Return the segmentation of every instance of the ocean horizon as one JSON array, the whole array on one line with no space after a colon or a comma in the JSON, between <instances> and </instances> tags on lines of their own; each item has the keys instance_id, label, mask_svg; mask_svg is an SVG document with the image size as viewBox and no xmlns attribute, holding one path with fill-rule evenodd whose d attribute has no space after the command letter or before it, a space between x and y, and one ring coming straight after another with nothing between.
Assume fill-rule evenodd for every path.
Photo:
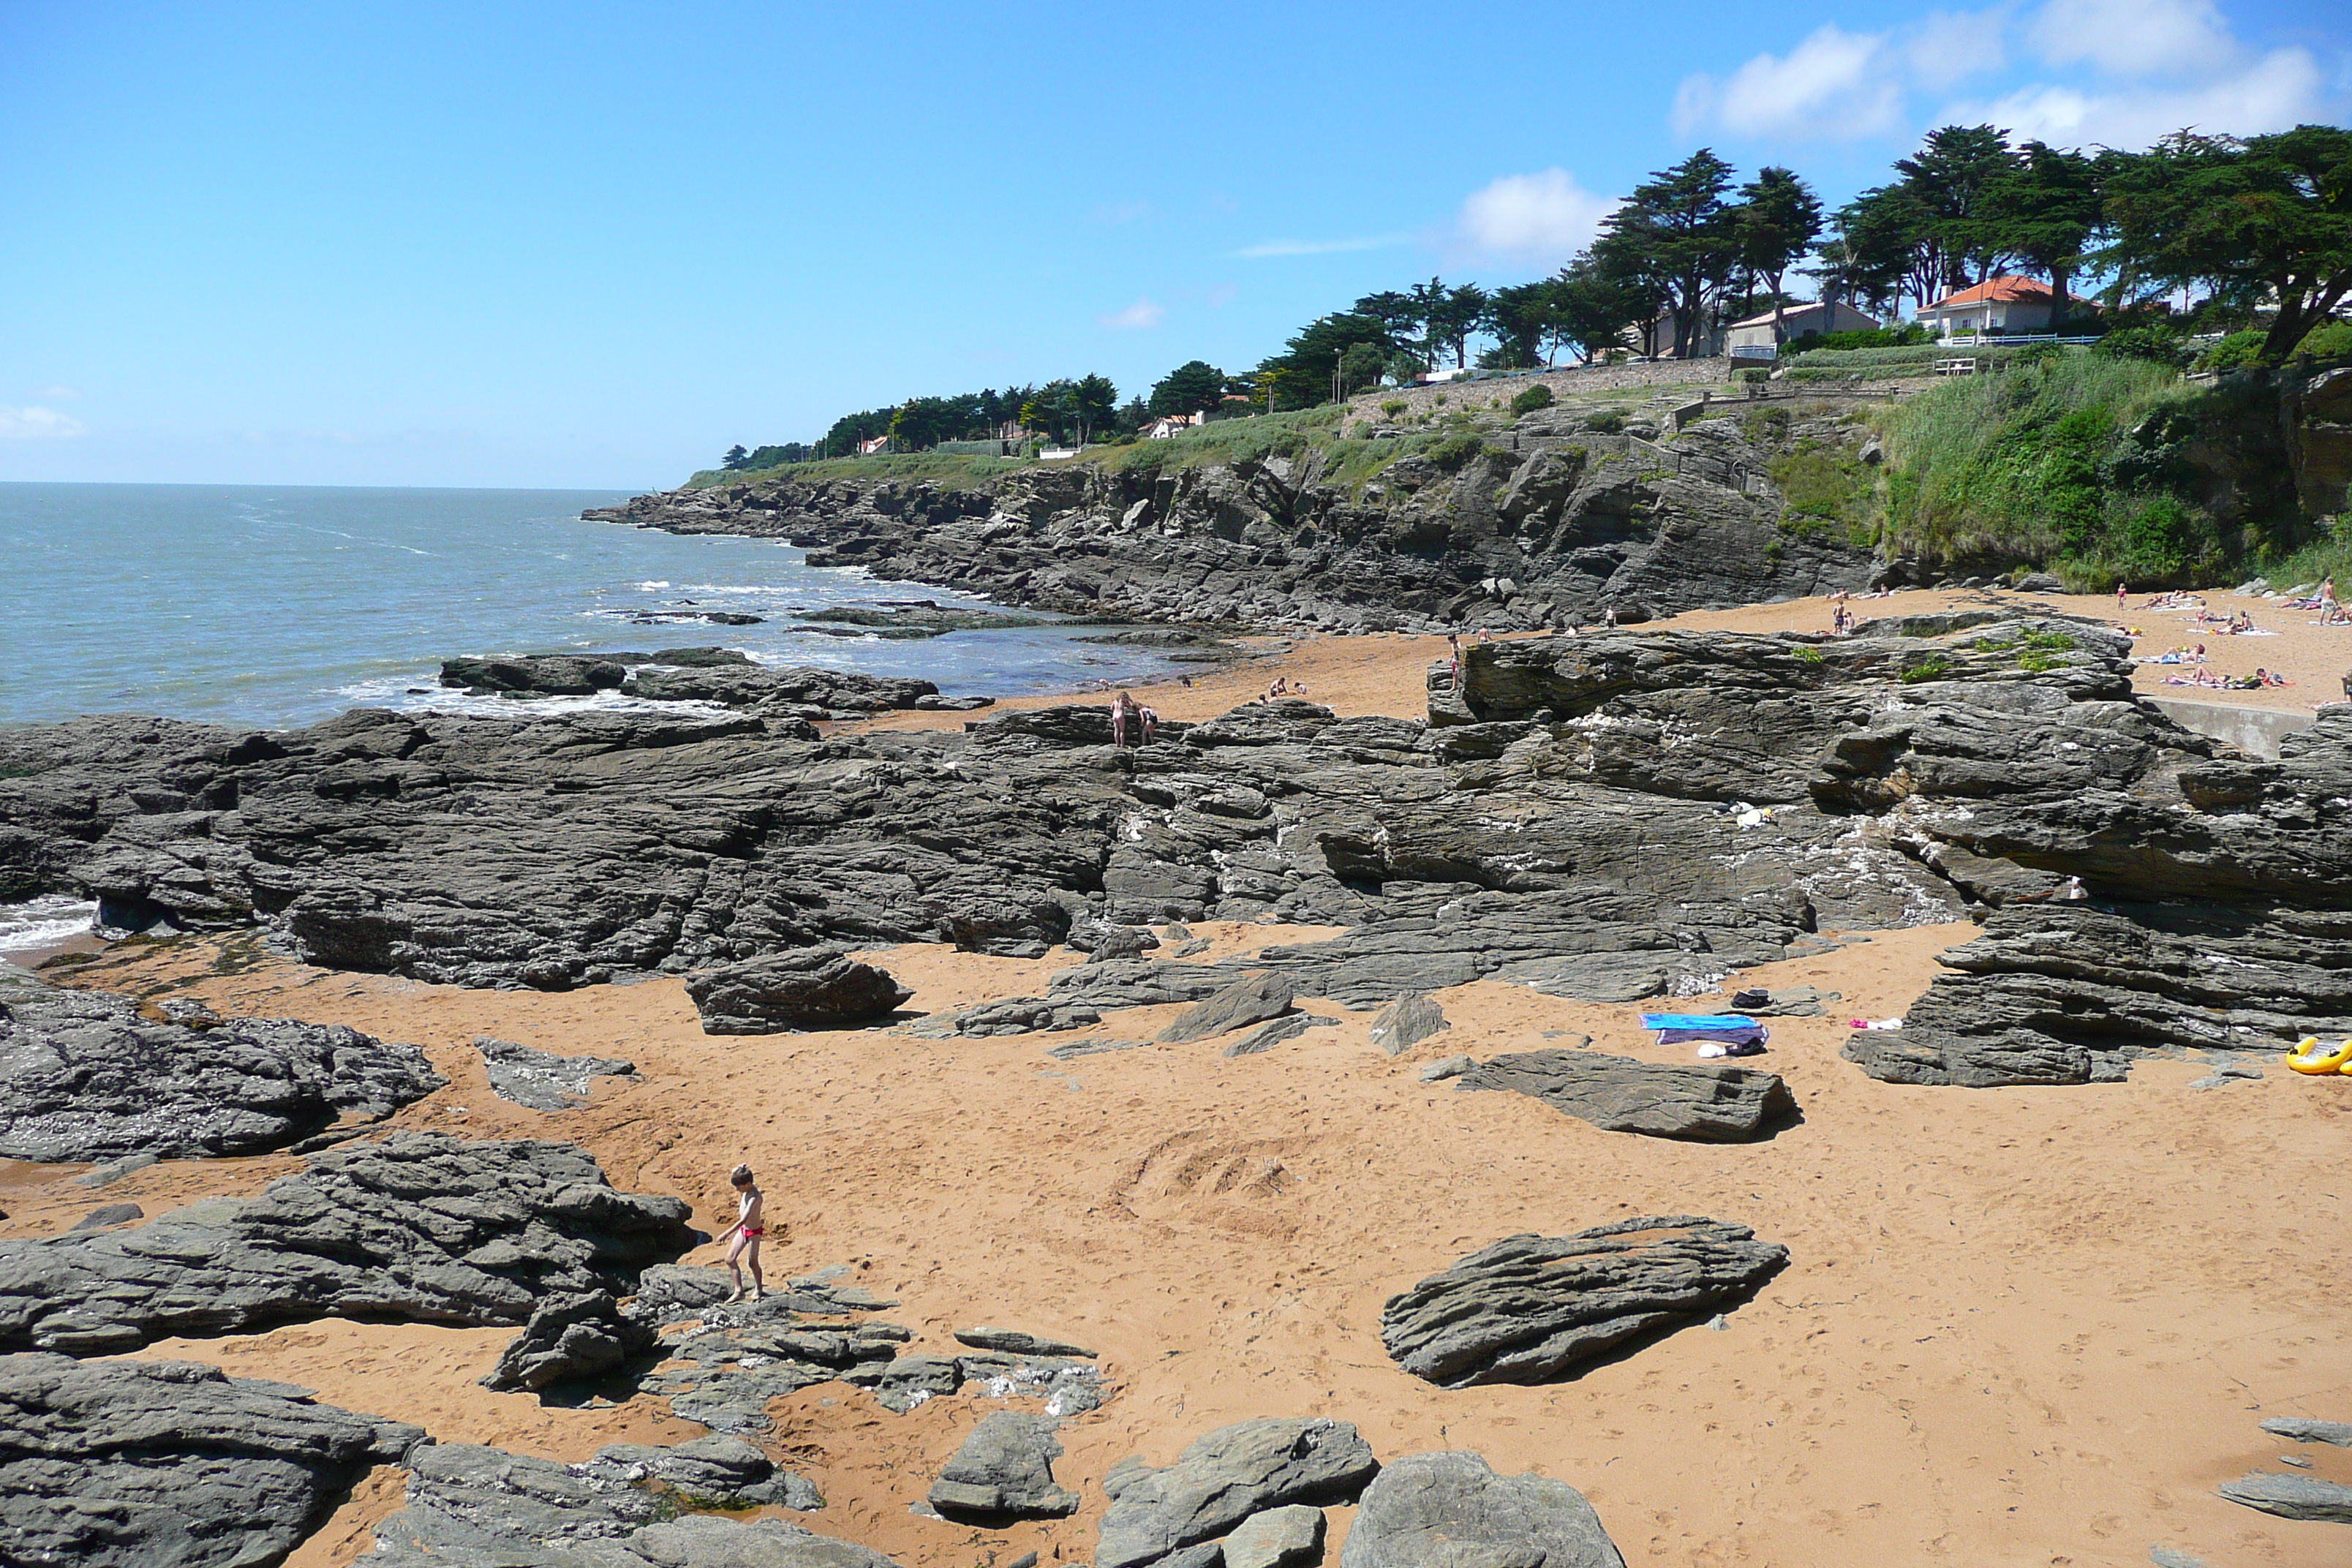
<instances>
[{"instance_id":1,"label":"ocean horizon","mask_svg":"<svg viewBox=\"0 0 2352 1568\"><path fill-rule=\"evenodd\" d=\"M16 679L0 690L0 723L46 722L116 710L269 728L298 727L358 706L528 714L630 702L615 694L526 700L471 698L436 685L441 660L468 655L727 646L770 665L803 664L932 679L949 695L1014 696L1147 677L1170 668L1153 650L1080 643L1083 627L1016 626L900 641L807 623L809 611L916 599L950 607L995 607L920 584L877 580L856 569L806 567L802 551L772 539L676 535L579 518L580 511L628 499L617 490L0 482L0 540L17 584L6 636ZM688 617L712 613L761 617L754 625L720 625Z\"/></svg>"}]
</instances>

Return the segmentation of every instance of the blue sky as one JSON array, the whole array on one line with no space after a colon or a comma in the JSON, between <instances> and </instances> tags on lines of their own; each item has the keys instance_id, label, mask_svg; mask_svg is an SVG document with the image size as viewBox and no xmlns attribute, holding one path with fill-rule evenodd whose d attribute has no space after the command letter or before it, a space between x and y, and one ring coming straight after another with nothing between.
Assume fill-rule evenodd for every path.
<instances>
[{"instance_id":1,"label":"blue sky","mask_svg":"<svg viewBox=\"0 0 2352 1568\"><path fill-rule=\"evenodd\" d=\"M813 438L839 413L902 398L1100 371L1131 393L1190 357L1243 369L1312 316L1427 276L1515 282L1559 266L1631 182L1706 143L1739 164L1790 163L1834 202L1872 183L1932 124L1982 118L2063 142L2133 145L2179 124L2244 132L2346 116L2352 95L2352 7L2338 0L2030 0L1984 10L1905 5L1223 5L1081 9L958 6L121 5L14 0L0 10L0 479L645 488L675 482L731 444Z\"/></svg>"}]
</instances>

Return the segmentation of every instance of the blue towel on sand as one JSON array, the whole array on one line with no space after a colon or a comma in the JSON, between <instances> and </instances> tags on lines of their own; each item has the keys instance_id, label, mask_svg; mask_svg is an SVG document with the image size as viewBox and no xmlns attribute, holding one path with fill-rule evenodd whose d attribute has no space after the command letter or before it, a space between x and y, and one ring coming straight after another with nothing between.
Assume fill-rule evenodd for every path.
<instances>
[{"instance_id":1,"label":"blue towel on sand","mask_svg":"<svg viewBox=\"0 0 2352 1568\"><path fill-rule=\"evenodd\" d=\"M1645 1014L1641 1015L1642 1026L1648 1029L1734 1029L1752 1027L1757 1024L1753 1017L1737 1015L1717 1016Z\"/></svg>"}]
</instances>

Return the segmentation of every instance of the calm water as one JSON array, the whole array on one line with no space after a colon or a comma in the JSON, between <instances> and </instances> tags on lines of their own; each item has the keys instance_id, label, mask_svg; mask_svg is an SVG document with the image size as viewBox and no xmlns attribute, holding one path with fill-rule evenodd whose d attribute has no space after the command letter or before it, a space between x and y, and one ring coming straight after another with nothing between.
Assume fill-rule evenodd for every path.
<instances>
[{"instance_id":1,"label":"calm water","mask_svg":"<svg viewBox=\"0 0 2352 1568\"><path fill-rule=\"evenodd\" d=\"M803 552L769 541L668 535L578 519L581 510L625 499L606 492L0 484L0 548L8 591L0 596L0 647L9 679L0 689L0 721L50 721L92 711L135 711L277 727L310 722L353 706L469 708L509 714L625 699L556 699L539 703L468 700L435 685L439 660L458 654L727 645L770 664L806 663L931 679L949 693L1002 695L1069 688L1087 679L1135 679L1166 667L1152 652L1078 644L1079 630L1033 628L962 633L912 642L819 635L794 616L822 607L911 598L972 605L939 591L802 565ZM742 612L767 617L758 626L637 625L631 616L680 608Z\"/></svg>"}]
</instances>

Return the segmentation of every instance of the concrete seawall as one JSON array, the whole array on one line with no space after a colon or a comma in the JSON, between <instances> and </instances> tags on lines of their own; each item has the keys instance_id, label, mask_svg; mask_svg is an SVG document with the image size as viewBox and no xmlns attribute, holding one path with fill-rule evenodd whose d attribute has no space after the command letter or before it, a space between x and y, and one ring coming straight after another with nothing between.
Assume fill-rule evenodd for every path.
<instances>
[{"instance_id":1,"label":"concrete seawall","mask_svg":"<svg viewBox=\"0 0 2352 1568\"><path fill-rule=\"evenodd\" d=\"M2280 755L2280 743L2286 735L2309 727L2315 721L2313 713L2166 698L2147 698L2150 704L2187 729L2235 745L2268 759Z\"/></svg>"}]
</instances>

